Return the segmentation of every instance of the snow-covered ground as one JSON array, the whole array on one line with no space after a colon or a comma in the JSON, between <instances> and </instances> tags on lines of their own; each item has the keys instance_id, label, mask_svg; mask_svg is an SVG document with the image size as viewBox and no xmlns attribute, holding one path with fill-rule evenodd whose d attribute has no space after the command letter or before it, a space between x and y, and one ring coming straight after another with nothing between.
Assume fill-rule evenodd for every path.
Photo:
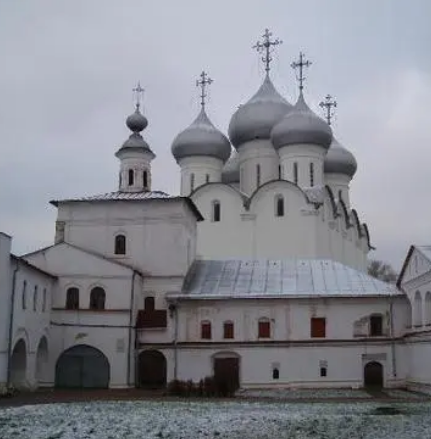
<instances>
[{"instance_id":1,"label":"snow-covered ground","mask_svg":"<svg viewBox=\"0 0 431 439\"><path fill-rule=\"evenodd\" d=\"M246 398L260 398L283 399L323 399L346 398L352 399L359 398L371 398L372 396L363 390L349 389L326 389L320 388L322 389L247 389L239 390L236 395L237 397Z\"/></svg>"},{"instance_id":2,"label":"snow-covered ground","mask_svg":"<svg viewBox=\"0 0 431 439\"><path fill-rule=\"evenodd\" d=\"M37 405L0 409L0 438L7 439L155 439L167 438L174 439L228 438L233 439L333 439L402 439L423 439L431 437L431 402L386 404L399 410L402 414L386 415L377 409L384 405L367 401L356 403L315 403L311 404L297 403L232 402L174 401L143 401L139 402L101 402Z\"/></svg>"}]
</instances>

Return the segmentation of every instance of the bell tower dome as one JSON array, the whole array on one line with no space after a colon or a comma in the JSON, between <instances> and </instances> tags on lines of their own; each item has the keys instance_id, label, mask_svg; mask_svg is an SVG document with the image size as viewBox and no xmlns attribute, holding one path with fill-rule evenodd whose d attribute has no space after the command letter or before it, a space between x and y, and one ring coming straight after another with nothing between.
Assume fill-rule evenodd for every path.
<instances>
[{"instance_id":1,"label":"bell tower dome","mask_svg":"<svg viewBox=\"0 0 431 439\"><path fill-rule=\"evenodd\" d=\"M126 119L126 124L132 133L115 154L120 161L119 186L119 191L124 192L142 192L151 190L151 162L155 157L147 142L143 139L141 132L148 126L148 121L145 116L141 113L141 96L144 91L139 82L137 87L133 89L136 95L135 112Z\"/></svg>"}]
</instances>

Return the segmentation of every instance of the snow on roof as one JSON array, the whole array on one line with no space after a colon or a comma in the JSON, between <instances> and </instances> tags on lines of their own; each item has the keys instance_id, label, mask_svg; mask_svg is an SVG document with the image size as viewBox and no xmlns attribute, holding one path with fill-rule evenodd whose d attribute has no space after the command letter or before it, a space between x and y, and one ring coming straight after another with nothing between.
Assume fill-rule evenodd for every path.
<instances>
[{"instance_id":1,"label":"snow on roof","mask_svg":"<svg viewBox=\"0 0 431 439\"><path fill-rule=\"evenodd\" d=\"M219 298L267 298L283 296L296 297L304 297L313 296L320 297L379 296L385 296L403 294L395 286L378 280L364 273L331 260L305 259L292 259L290 260L238 260L218 261L214 260L196 261L191 268L184 285L183 293L176 297L204 299Z\"/></svg>"},{"instance_id":2,"label":"snow on roof","mask_svg":"<svg viewBox=\"0 0 431 439\"><path fill-rule=\"evenodd\" d=\"M418 246L413 246L417 249L430 261L431 261L431 245L422 245Z\"/></svg>"}]
</instances>

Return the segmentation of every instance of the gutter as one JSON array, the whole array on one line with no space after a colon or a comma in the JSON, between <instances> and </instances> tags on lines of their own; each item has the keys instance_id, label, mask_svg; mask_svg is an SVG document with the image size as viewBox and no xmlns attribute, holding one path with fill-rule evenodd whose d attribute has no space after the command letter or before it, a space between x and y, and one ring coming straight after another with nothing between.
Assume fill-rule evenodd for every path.
<instances>
[{"instance_id":1,"label":"gutter","mask_svg":"<svg viewBox=\"0 0 431 439\"><path fill-rule=\"evenodd\" d=\"M134 298L134 287L135 281L136 271L133 271L131 288L130 295L130 300L129 323L128 345L127 358L127 383L130 387L131 381L130 383L131 377L131 372L130 368L131 364L131 354L132 346L131 347L132 340L132 328L133 320Z\"/></svg>"},{"instance_id":2,"label":"gutter","mask_svg":"<svg viewBox=\"0 0 431 439\"><path fill-rule=\"evenodd\" d=\"M10 315L8 333L8 346L7 369L7 388L9 388L11 384L11 370L12 348L13 327L14 313L15 296L16 284L16 277L19 270L19 263L17 260L17 265L13 273L12 282L12 286L10 310Z\"/></svg>"}]
</instances>

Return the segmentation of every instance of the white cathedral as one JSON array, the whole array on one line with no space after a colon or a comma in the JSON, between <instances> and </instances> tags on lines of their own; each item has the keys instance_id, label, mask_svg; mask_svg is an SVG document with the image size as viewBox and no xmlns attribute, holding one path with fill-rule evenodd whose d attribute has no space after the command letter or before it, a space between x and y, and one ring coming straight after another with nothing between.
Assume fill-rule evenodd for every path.
<instances>
[{"instance_id":1,"label":"white cathedral","mask_svg":"<svg viewBox=\"0 0 431 439\"><path fill-rule=\"evenodd\" d=\"M0 385L20 387L103 388L162 387L173 379L198 381L208 376L229 376L240 388L277 387L359 387L372 385L431 391L431 247L411 247L396 286L367 276L367 256L372 247L368 229L352 206L349 187L357 168L355 157L337 141L330 125L331 99L321 102L329 117L325 121L308 107L303 91L303 68L309 64L302 55L293 66L299 69L300 96L294 106L279 93L270 78L270 51L276 43L268 31L257 48L262 50L266 74L258 91L232 114L227 137L211 123L205 108L205 88L211 81L204 72L197 84L202 88L201 109L195 121L172 141L172 153L181 170L180 196L172 195L152 189L151 162L156 156L142 134L148 123L137 100L136 111L125 121L132 134L115 153L120 163L118 190L98 195L51 201L58 211L54 244L20 257L11 253L11 237L0 232Z\"/></svg>"}]
</instances>

